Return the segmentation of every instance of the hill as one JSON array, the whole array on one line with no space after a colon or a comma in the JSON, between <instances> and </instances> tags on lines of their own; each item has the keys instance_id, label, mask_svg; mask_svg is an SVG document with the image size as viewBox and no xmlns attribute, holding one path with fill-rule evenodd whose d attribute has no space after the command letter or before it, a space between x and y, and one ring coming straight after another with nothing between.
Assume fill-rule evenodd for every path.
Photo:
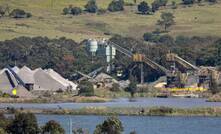
<instances>
[{"instance_id":1,"label":"hill","mask_svg":"<svg viewBox=\"0 0 221 134\"><path fill-rule=\"evenodd\" d=\"M219 3L212 5L204 3L200 6L196 4L190 7L184 7L180 4L177 9L163 9L157 12L153 15L141 15L136 13L136 6L126 6L125 8L126 10L122 12L110 13L109 12L102 15L90 14L88 13L77 16L68 16L62 15L63 8L69 5L78 6L82 7L86 4L87 0L0 0L0 6L9 5L10 9L20 8L32 13L33 17L26 19L14 19L6 17L0 18L0 40L10 39L21 36L28 36L32 37L39 36L46 36L50 38L57 38L65 36L67 38L73 39L79 42L86 38L103 37L110 37L106 34L119 34L125 36L129 36L137 38L142 38L143 33L149 31L153 31L157 27L156 23L159 18L161 13L166 11L174 13L176 25L172 27L171 32L168 33L173 36L182 35L195 36L193 35L202 36L221 36L221 16L220 12L221 4ZM97 0L98 6L105 9L111 0ZM126 0L127 3L132 3L134 0ZM153 0L148 0L149 6ZM178 4L182 1L176 0ZM142 0L137 0L137 3L141 1ZM168 3L170 4L172 0Z\"/></svg>"}]
</instances>

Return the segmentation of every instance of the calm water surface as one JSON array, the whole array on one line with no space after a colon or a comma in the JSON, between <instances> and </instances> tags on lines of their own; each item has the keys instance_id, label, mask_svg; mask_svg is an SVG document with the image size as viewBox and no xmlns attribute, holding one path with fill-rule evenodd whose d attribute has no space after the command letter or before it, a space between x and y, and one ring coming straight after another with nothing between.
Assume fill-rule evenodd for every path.
<instances>
[{"instance_id":1,"label":"calm water surface","mask_svg":"<svg viewBox=\"0 0 221 134\"><path fill-rule=\"evenodd\" d=\"M221 118L217 117L162 117L154 116L156 117L142 116L121 116L119 117L123 124L125 130L124 134L129 134L130 131L135 130L136 130L137 134L220 134L221 132ZM44 124L45 123L50 120L55 120L61 123L62 127L65 128L67 134L69 134L70 119L72 122L72 128L85 128L92 134L97 124L102 122L106 117L104 116L81 116L59 115L37 115L37 118L40 125Z\"/></svg>"},{"instance_id":2,"label":"calm water surface","mask_svg":"<svg viewBox=\"0 0 221 134\"><path fill-rule=\"evenodd\" d=\"M60 108L73 109L77 109L85 107L131 107L145 107L160 106L164 106L181 108L185 108L202 107L221 107L221 102L206 102L206 99L192 98L137 98L132 101L130 101L130 99L125 98L121 98L119 99L115 99L110 102L100 103L55 103L35 104L28 104L18 103L20 104L2 103L0 104L0 108L13 107L18 108L22 107L24 108L43 109L53 109Z\"/></svg>"}]
</instances>

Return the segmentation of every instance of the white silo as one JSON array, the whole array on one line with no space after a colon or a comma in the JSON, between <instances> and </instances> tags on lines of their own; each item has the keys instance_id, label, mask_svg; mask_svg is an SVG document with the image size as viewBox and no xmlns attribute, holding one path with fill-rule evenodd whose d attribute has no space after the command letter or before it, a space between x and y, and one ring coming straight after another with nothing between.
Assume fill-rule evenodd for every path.
<instances>
[{"instance_id":1,"label":"white silo","mask_svg":"<svg viewBox=\"0 0 221 134\"><path fill-rule=\"evenodd\" d=\"M112 55L112 59L114 59L116 55L116 48L112 46L111 48L112 50L111 49Z\"/></svg>"},{"instance_id":2,"label":"white silo","mask_svg":"<svg viewBox=\"0 0 221 134\"><path fill-rule=\"evenodd\" d=\"M89 50L92 54L92 56L95 56L98 48L98 42L94 39L90 40L89 41Z\"/></svg>"},{"instance_id":3,"label":"white silo","mask_svg":"<svg viewBox=\"0 0 221 134\"><path fill-rule=\"evenodd\" d=\"M108 62L108 64L111 60L111 47L110 46L106 46L106 53L105 51L106 57L106 62Z\"/></svg>"}]
</instances>

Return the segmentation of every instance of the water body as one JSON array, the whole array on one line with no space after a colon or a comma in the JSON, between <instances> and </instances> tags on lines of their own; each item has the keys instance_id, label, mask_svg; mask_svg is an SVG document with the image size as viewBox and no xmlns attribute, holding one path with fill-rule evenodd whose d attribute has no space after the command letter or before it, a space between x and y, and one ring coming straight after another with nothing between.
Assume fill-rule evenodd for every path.
<instances>
[{"instance_id":1,"label":"water body","mask_svg":"<svg viewBox=\"0 0 221 134\"><path fill-rule=\"evenodd\" d=\"M110 102L100 103L52 103L38 104L34 104L14 103L0 103L0 108L4 108L11 107L20 108L22 107L26 109L55 109L60 108L73 109L77 109L87 107L122 107L120 108L127 107L147 107L160 106L164 106L180 108L184 108L203 107L221 107L221 102L206 102L206 99L196 98L137 98L132 101L130 99L126 98L122 98L118 99L114 99Z\"/></svg>"},{"instance_id":2,"label":"water body","mask_svg":"<svg viewBox=\"0 0 221 134\"><path fill-rule=\"evenodd\" d=\"M122 121L124 128L124 134L130 134L128 133L136 129L137 134L220 134L221 130L221 118L219 117L162 117L154 116L156 117L140 116L121 116L118 118ZM37 118L40 125L44 124L48 121L51 120L55 120L59 122L66 131L67 134L69 134L70 127L69 123L71 119L72 122L72 128L77 128L81 127L86 129L92 134L97 124L101 123L106 117L104 116L81 116L59 115L37 115Z\"/></svg>"}]
</instances>

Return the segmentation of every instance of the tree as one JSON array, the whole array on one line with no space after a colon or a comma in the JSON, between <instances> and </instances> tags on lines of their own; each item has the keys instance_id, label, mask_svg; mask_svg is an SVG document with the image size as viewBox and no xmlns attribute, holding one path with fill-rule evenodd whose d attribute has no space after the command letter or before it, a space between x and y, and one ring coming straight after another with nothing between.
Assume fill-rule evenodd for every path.
<instances>
[{"instance_id":1,"label":"tree","mask_svg":"<svg viewBox=\"0 0 221 134\"><path fill-rule=\"evenodd\" d=\"M42 134L65 134L65 130L62 128L60 124L53 120L49 121L45 124L46 125L42 127Z\"/></svg>"},{"instance_id":2,"label":"tree","mask_svg":"<svg viewBox=\"0 0 221 134\"><path fill-rule=\"evenodd\" d=\"M142 13L142 14L146 14L150 12L149 11L150 7L149 7L147 2L144 1L142 2L138 5L138 11Z\"/></svg>"},{"instance_id":3,"label":"tree","mask_svg":"<svg viewBox=\"0 0 221 134\"><path fill-rule=\"evenodd\" d=\"M28 18L32 16L31 13L27 13L23 10L19 9L14 9L10 14L11 17L16 18Z\"/></svg>"},{"instance_id":4,"label":"tree","mask_svg":"<svg viewBox=\"0 0 221 134\"><path fill-rule=\"evenodd\" d=\"M124 9L124 1L122 0L113 0L108 6L108 10L111 12L123 11Z\"/></svg>"},{"instance_id":5,"label":"tree","mask_svg":"<svg viewBox=\"0 0 221 134\"><path fill-rule=\"evenodd\" d=\"M154 34L149 32L145 33L144 33L143 37L145 41L154 42L158 42L160 37L158 34Z\"/></svg>"},{"instance_id":6,"label":"tree","mask_svg":"<svg viewBox=\"0 0 221 134\"><path fill-rule=\"evenodd\" d=\"M79 91L79 95L88 96L94 96L94 91L93 84L91 82L87 81L81 81L79 85L80 90Z\"/></svg>"},{"instance_id":7,"label":"tree","mask_svg":"<svg viewBox=\"0 0 221 134\"><path fill-rule=\"evenodd\" d=\"M89 133L86 129L80 128L75 129L73 130L73 134L89 134Z\"/></svg>"},{"instance_id":8,"label":"tree","mask_svg":"<svg viewBox=\"0 0 221 134\"><path fill-rule=\"evenodd\" d=\"M196 3L195 2L195 0L182 0L183 2L183 4L188 5Z\"/></svg>"},{"instance_id":9,"label":"tree","mask_svg":"<svg viewBox=\"0 0 221 134\"><path fill-rule=\"evenodd\" d=\"M154 0L151 5L152 5L152 12L154 12L158 10L160 8L158 7L166 6L167 2L169 1L167 0Z\"/></svg>"},{"instance_id":10,"label":"tree","mask_svg":"<svg viewBox=\"0 0 221 134\"><path fill-rule=\"evenodd\" d=\"M31 113L17 113L16 112L15 117L11 124L9 124L7 128L7 132L11 134L38 134L39 132L39 130L37 120L35 115Z\"/></svg>"},{"instance_id":11,"label":"tree","mask_svg":"<svg viewBox=\"0 0 221 134\"><path fill-rule=\"evenodd\" d=\"M71 10L72 15L78 15L82 13L82 9L79 7L73 7Z\"/></svg>"},{"instance_id":12,"label":"tree","mask_svg":"<svg viewBox=\"0 0 221 134\"><path fill-rule=\"evenodd\" d=\"M167 31L168 28L175 24L174 18L175 18L172 13L167 12L163 12L161 15L161 20L158 20L157 24L163 27L164 27L164 31Z\"/></svg>"},{"instance_id":13,"label":"tree","mask_svg":"<svg viewBox=\"0 0 221 134\"><path fill-rule=\"evenodd\" d=\"M116 117L110 117L106 119L102 124L98 124L96 127L95 132L94 130L94 134L121 134L123 132L123 128L124 129L122 124L120 120Z\"/></svg>"},{"instance_id":14,"label":"tree","mask_svg":"<svg viewBox=\"0 0 221 134\"><path fill-rule=\"evenodd\" d=\"M95 0L89 0L87 4L85 6L86 11L92 13L96 13L98 9L97 5Z\"/></svg>"}]
</instances>

